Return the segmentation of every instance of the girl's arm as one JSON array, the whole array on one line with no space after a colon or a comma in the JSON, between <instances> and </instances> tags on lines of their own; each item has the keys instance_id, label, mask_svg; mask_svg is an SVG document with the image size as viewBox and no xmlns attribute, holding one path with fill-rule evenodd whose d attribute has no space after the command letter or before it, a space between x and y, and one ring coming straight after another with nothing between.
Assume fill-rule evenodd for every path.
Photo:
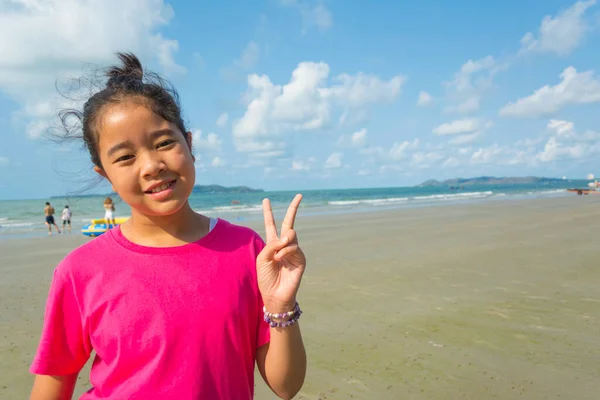
<instances>
[{"instance_id":1,"label":"girl's arm","mask_svg":"<svg viewBox=\"0 0 600 400\"><path fill-rule=\"evenodd\" d=\"M300 330L298 323L284 328L270 328L270 342L257 349L257 365L262 377L275 394L284 399L292 399L302 387L304 382L306 371L306 354Z\"/></svg>"},{"instance_id":2,"label":"girl's arm","mask_svg":"<svg viewBox=\"0 0 600 400\"><path fill-rule=\"evenodd\" d=\"M294 312L292 317L297 322L284 327L270 325L270 343L257 349L257 363L264 380L279 397L290 400L298 393L304 382L306 371L306 355L299 326L297 320L301 313L296 315L296 296L306 264L306 258L298 243L298 239L294 227L295 217L303 195L296 195L289 207L282 224L280 235L278 235L269 199L263 199L263 210L266 233L266 243L256 259L258 285L266 311L270 314L282 314Z\"/></svg>"},{"instance_id":3,"label":"girl's arm","mask_svg":"<svg viewBox=\"0 0 600 400\"><path fill-rule=\"evenodd\" d=\"M75 385L78 376L78 372L70 375L62 376L36 375L32 391L30 396L30 400L71 400L74 391Z\"/></svg>"}]
</instances>

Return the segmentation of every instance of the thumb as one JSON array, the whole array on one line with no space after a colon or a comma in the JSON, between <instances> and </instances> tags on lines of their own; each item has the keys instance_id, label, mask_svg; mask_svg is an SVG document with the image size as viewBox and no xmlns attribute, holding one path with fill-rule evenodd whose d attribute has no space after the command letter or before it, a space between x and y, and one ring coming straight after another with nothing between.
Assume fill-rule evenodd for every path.
<instances>
[{"instance_id":1,"label":"thumb","mask_svg":"<svg viewBox=\"0 0 600 400\"><path fill-rule=\"evenodd\" d=\"M276 253L283 248L290 242L287 236L282 236L280 239L273 240L266 244L262 251L261 251L260 255L267 259L273 259Z\"/></svg>"}]
</instances>

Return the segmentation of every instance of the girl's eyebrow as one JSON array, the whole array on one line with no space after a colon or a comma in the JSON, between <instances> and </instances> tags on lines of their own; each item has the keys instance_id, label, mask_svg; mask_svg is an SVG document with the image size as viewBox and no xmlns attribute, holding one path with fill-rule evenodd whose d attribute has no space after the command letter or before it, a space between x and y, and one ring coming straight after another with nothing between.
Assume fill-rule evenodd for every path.
<instances>
[{"instance_id":1,"label":"girl's eyebrow","mask_svg":"<svg viewBox=\"0 0 600 400\"><path fill-rule=\"evenodd\" d=\"M150 134L150 139L154 140L161 136L167 135L171 136L175 134L176 133L172 130L168 128L164 128L166 129L161 129L153 132L153 133Z\"/></svg>"},{"instance_id":2,"label":"girl's eyebrow","mask_svg":"<svg viewBox=\"0 0 600 400\"><path fill-rule=\"evenodd\" d=\"M122 149L128 148L132 146L131 142L127 140L119 143L109 149L106 156L111 156L118 151ZM166 135L172 136L176 133L172 130L166 127L166 129L162 129L155 131L150 134L150 139L155 140L160 137Z\"/></svg>"},{"instance_id":3,"label":"girl's eyebrow","mask_svg":"<svg viewBox=\"0 0 600 400\"><path fill-rule=\"evenodd\" d=\"M107 155L109 157L111 156L119 150L131 147L131 142L129 141L123 141L112 147L108 150Z\"/></svg>"}]
</instances>

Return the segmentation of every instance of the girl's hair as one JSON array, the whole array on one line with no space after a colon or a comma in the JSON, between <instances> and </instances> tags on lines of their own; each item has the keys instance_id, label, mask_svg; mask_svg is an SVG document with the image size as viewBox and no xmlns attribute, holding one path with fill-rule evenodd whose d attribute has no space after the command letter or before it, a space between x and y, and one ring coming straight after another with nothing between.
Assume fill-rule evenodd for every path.
<instances>
[{"instance_id":1,"label":"girl's hair","mask_svg":"<svg viewBox=\"0 0 600 400\"><path fill-rule=\"evenodd\" d=\"M113 203L113 200L109 197L108 197L104 200L104 204L109 204Z\"/></svg>"},{"instance_id":2,"label":"girl's hair","mask_svg":"<svg viewBox=\"0 0 600 400\"><path fill-rule=\"evenodd\" d=\"M108 106L129 101L139 102L157 115L169 122L175 124L184 135L187 131L181 113L178 93L172 85L155 73L144 70L139 59L133 53L116 53L122 64L108 68L104 74L108 79L103 89L91 96L85 103L82 111L72 109L62 110L59 115L67 138L82 137L94 165L102 168L98 148L99 127L102 114ZM71 121L72 117L77 121L74 125Z\"/></svg>"}]
</instances>

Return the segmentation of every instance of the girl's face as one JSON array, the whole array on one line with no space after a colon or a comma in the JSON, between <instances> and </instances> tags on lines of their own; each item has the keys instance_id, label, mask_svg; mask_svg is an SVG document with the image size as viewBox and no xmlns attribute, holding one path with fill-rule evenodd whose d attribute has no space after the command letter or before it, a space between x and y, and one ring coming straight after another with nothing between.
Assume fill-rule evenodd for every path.
<instances>
[{"instance_id":1,"label":"girl's face","mask_svg":"<svg viewBox=\"0 0 600 400\"><path fill-rule=\"evenodd\" d=\"M191 153L191 133L184 134L173 124L163 119L144 106L131 101L127 101L120 104L109 106L100 117L98 124L98 147L102 168L94 167L97 172L109 180L115 192L136 212L149 216L165 216L174 214L185 205L194 185L195 179L194 159Z\"/></svg>"}]
</instances>

